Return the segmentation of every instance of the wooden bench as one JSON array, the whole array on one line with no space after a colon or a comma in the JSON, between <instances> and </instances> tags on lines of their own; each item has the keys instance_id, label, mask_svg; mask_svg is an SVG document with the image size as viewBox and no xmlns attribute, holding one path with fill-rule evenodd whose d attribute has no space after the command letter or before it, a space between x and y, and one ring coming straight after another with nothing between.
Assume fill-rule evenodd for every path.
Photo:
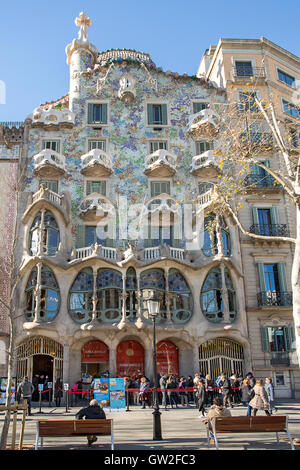
<instances>
[{"instance_id":1,"label":"wooden bench","mask_svg":"<svg viewBox=\"0 0 300 470\"><path fill-rule=\"evenodd\" d=\"M287 434L292 450L295 450L294 444L288 428L288 416L282 415L276 416L261 416L241 417L237 416L233 417L217 417L210 420L211 426L207 422L207 431L208 447L210 444L210 437L209 433L212 432L214 436L215 445L217 451L219 448L217 434L222 433L267 433L272 432L276 433L277 442L279 442L278 432L284 432Z\"/></svg>"},{"instance_id":2,"label":"wooden bench","mask_svg":"<svg viewBox=\"0 0 300 470\"><path fill-rule=\"evenodd\" d=\"M38 420L36 423L36 435L35 450L38 450L39 438L41 441L41 447L43 447L43 437L61 437L96 436L111 436L111 450L114 450L114 444L113 421L112 419L90 419L76 420Z\"/></svg>"}]
</instances>

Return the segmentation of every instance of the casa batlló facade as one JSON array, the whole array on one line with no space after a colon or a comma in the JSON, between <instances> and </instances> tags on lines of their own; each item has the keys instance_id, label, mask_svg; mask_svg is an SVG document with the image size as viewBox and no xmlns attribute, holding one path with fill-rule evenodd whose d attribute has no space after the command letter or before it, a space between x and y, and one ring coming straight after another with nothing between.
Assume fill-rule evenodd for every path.
<instances>
[{"instance_id":1,"label":"casa batll\u00f3 facade","mask_svg":"<svg viewBox=\"0 0 300 470\"><path fill-rule=\"evenodd\" d=\"M160 297L161 309L157 322L158 371L186 375L201 371L215 377L222 371L244 374L253 368L245 292L245 276L239 230L230 219L224 218L217 234L205 230L205 217L209 216L210 191L206 191L219 173L214 166L212 148L218 133L213 127L208 103L225 103L226 93L204 77L181 75L158 68L146 53L129 50L112 50L101 53L89 42L87 30L92 21L82 12L77 19L78 35L66 48L67 61L70 71L70 92L58 101L38 106L25 120L26 138L21 160L26 169L26 185L18 215L21 225L17 253L21 267L17 301L17 353L16 377L45 373L54 381L59 377L70 385L82 378L87 384L92 377L107 373L112 377L141 374L152 376L152 323L148 316L146 301L149 291L154 289ZM294 392L288 383L280 393L290 397ZM286 342L292 337L288 327L284 332ZM194 132L194 122L200 123L201 133ZM275 372L269 364L265 376ZM297 375L297 365L288 374Z\"/></svg>"}]
</instances>

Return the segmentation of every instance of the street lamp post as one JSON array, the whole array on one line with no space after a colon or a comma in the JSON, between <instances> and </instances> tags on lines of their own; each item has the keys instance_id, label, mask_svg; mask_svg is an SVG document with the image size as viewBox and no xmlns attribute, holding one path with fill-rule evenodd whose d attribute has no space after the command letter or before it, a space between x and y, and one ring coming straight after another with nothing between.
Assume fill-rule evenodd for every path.
<instances>
[{"instance_id":1,"label":"street lamp post","mask_svg":"<svg viewBox=\"0 0 300 470\"><path fill-rule=\"evenodd\" d=\"M154 290L152 292L147 301L147 304L149 315L153 323L153 367L154 389L154 401L153 424L153 440L162 440L161 423L159 407L158 389L157 370L157 361L156 338L156 319L160 309L160 302Z\"/></svg>"}]
</instances>

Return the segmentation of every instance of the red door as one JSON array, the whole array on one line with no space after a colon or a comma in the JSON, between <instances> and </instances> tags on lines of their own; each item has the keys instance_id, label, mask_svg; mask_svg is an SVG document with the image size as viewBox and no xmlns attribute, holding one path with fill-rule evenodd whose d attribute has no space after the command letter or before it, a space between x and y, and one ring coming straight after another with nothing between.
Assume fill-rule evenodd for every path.
<instances>
[{"instance_id":1,"label":"red door","mask_svg":"<svg viewBox=\"0 0 300 470\"><path fill-rule=\"evenodd\" d=\"M177 376L179 375L178 347L172 342L167 340L164 340L157 343L157 370L160 375L164 374L164 373L168 375L173 374Z\"/></svg>"},{"instance_id":2,"label":"red door","mask_svg":"<svg viewBox=\"0 0 300 470\"><path fill-rule=\"evenodd\" d=\"M128 340L120 343L117 348L117 353L116 357L117 365L117 376L121 377L128 376L134 377L144 375L144 349L142 345L136 341Z\"/></svg>"}]
</instances>

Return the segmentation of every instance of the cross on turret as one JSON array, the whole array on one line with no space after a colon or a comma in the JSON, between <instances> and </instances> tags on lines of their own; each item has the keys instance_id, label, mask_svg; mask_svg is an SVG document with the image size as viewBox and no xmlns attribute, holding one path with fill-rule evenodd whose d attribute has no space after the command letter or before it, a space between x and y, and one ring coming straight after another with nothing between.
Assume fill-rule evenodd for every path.
<instances>
[{"instance_id":1,"label":"cross on turret","mask_svg":"<svg viewBox=\"0 0 300 470\"><path fill-rule=\"evenodd\" d=\"M76 26L80 26L80 29L78 33L78 39L81 41L87 41L87 27L90 27L92 23L91 19L88 17L86 13L82 12L78 15L80 16L76 18L75 21Z\"/></svg>"}]
</instances>

